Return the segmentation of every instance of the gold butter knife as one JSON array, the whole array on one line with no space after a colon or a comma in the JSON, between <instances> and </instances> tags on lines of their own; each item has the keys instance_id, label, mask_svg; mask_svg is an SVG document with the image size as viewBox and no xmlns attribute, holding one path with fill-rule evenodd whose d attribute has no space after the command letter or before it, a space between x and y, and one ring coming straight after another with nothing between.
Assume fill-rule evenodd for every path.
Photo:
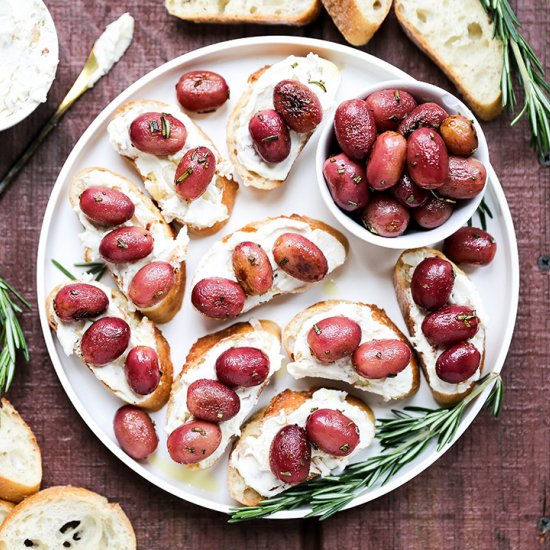
<instances>
[{"instance_id":1,"label":"gold butter knife","mask_svg":"<svg viewBox=\"0 0 550 550\"><path fill-rule=\"evenodd\" d=\"M130 14L126 13L108 25L103 33L96 41L81 72L71 88L59 105L54 113L38 134L30 143L22 155L13 165L0 182L0 196L14 180L41 144L72 105L103 76L108 73L115 63L118 62L129 46L133 37L134 21Z\"/></svg>"}]
</instances>

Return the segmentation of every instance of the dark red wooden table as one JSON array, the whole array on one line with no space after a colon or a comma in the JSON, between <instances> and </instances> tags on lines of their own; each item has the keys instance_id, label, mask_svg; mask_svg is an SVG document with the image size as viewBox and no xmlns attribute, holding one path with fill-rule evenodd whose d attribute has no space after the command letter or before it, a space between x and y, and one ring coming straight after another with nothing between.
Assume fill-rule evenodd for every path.
<instances>
[{"instance_id":1,"label":"dark red wooden table","mask_svg":"<svg viewBox=\"0 0 550 550\"><path fill-rule=\"evenodd\" d=\"M550 342L550 272L538 258L550 252L550 168L541 168L528 145L529 131L524 120L511 131L507 115L484 125L493 162L510 204L517 232L521 267L521 299L515 336L503 373L507 391L504 409L498 422L483 412L457 444L432 467L400 489L370 504L345 512L322 524L316 521L258 522L228 526L225 516L185 503L149 484L111 455L81 420L61 388L46 351L36 311L25 315L24 327L30 343L31 363L19 366L9 397L34 429L43 452L44 486L71 484L93 489L122 504L133 523L141 549L183 548L276 549L346 548L399 549L505 549L550 547L550 534L545 542L539 540L537 525L541 516L550 516L550 401L548 397ZM55 108L82 67L92 43L106 24L127 10L137 19L134 43L120 64L74 106L0 202L0 274L16 285L35 304L35 260L42 217L57 174L76 141L103 107L137 78L175 56L206 45L238 37L272 34L291 34L344 42L326 13L306 28L196 25L180 22L166 13L161 0L46 0L57 26L60 43L60 65L47 103L17 127L0 134L0 173L4 173ZM433 64L404 37L394 17L390 15L366 50L417 77L453 90L452 85ZM550 11L547 0L524 0L515 4L527 35L550 72Z\"/></svg>"}]
</instances>

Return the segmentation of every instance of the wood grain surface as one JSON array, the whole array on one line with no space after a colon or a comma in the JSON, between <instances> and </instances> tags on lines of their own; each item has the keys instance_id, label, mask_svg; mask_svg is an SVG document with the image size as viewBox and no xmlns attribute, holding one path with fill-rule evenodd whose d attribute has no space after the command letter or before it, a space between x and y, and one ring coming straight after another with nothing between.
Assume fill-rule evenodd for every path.
<instances>
[{"instance_id":1,"label":"wood grain surface","mask_svg":"<svg viewBox=\"0 0 550 550\"><path fill-rule=\"evenodd\" d=\"M50 363L42 337L36 310L24 316L24 328L30 341L31 363L19 366L9 397L33 428L43 451L44 485L67 484L85 486L121 503L134 525L141 549L195 548L266 549L360 548L371 549L497 549L550 548L550 533L544 542L536 528L541 517L550 515L550 406L546 377L550 376L550 277L540 256L550 254L550 168L541 168L528 145L529 131L524 120L511 131L507 115L498 120L484 125L493 162L509 201L517 232L521 266L521 299L515 336L503 373L507 391L503 413L498 421L483 412L457 444L443 458L417 478L387 496L318 524L315 520L275 523L267 521L229 526L224 516L181 501L149 484L111 455L81 420L62 389ZM134 43L120 64L74 106L0 202L0 274L18 287L35 304L35 260L42 217L57 174L76 141L102 108L136 79L166 61L199 47L238 37L272 34L291 34L344 42L326 13L306 28L196 25L180 22L166 13L161 0L46 0L57 26L60 42L60 65L48 101L22 124L0 134L0 173L4 173L55 108L82 67L90 47L105 25L127 10L137 19ZM432 63L407 40L391 15L365 50L402 68L413 76L453 90L452 85ZM515 1L526 34L550 72L550 10L547 0Z\"/></svg>"}]
</instances>

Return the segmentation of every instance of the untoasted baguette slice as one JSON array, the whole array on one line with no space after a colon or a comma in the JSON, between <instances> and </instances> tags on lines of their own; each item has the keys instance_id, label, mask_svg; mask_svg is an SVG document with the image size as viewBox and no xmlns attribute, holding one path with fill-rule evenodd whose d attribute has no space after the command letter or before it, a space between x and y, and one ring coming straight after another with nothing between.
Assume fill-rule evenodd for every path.
<instances>
[{"instance_id":1,"label":"untoasted baguette slice","mask_svg":"<svg viewBox=\"0 0 550 550\"><path fill-rule=\"evenodd\" d=\"M144 227L150 231L155 241L153 252L144 259L131 263L116 264L105 262L110 272L122 293L128 298L129 306L139 310L156 323L164 323L172 319L181 307L185 285L185 261L189 240L185 225L181 228L176 238L171 228L166 222L153 202L129 179L103 168L95 167L79 171L73 179L69 191L69 197L71 205L85 229L79 236L85 247L85 262L105 261L98 249L103 237L115 228L99 227L86 217L79 205L80 196L89 187L98 186L111 188L125 193L132 201L136 207L134 215L124 226ZM139 270L154 261L162 261L170 263L175 273L174 285L162 300L153 306L144 308L137 307L129 298L129 288L133 278Z\"/></svg>"},{"instance_id":2,"label":"untoasted baguette slice","mask_svg":"<svg viewBox=\"0 0 550 550\"><path fill-rule=\"evenodd\" d=\"M502 111L501 80L502 66L502 43L494 37L494 25L478 0L449 0L444 3L433 0L395 0L394 7L397 18L406 33L444 72L456 86L475 113L483 120L490 120L498 116Z\"/></svg>"},{"instance_id":3,"label":"untoasted baguette slice","mask_svg":"<svg viewBox=\"0 0 550 550\"><path fill-rule=\"evenodd\" d=\"M74 354L80 358L103 385L123 401L149 411L156 411L163 407L169 397L173 374L173 370L169 345L161 332L151 320L137 312L129 311L127 299L119 291L94 281L90 278L84 278L80 281L70 281L53 289L46 299L46 310L50 326L56 334L64 351L67 356ZM127 322L131 330L130 342L125 352L113 362L101 367L86 364L81 353L80 344L84 332L89 328L93 321L106 316L119 317ZM55 311L53 301L57 293L62 287L76 282L80 282L93 285L103 290L109 299L108 309L102 314L92 320L84 320L68 323L60 320ZM137 345L151 346L156 352L158 357L161 377L158 387L151 393L147 395L136 394L130 387L126 379L124 369L125 360L130 350Z\"/></svg>"},{"instance_id":4,"label":"untoasted baguette slice","mask_svg":"<svg viewBox=\"0 0 550 550\"><path fill-rule=\"evenodd\" d=\"M337 409L357 424L360 437L359 443L355 450L345 457L335 457L313 447L309 479L341 472L355 456L371 444L375 434L374 413L364 402L342 391L320 388L322 389L298 392L288 389L273 398L268 406L256 413L243 428L241 436L232 449L228 474L228 485L231 496L240 503L246 506L255 506L263 499L280 493L293 486L277 479L271 472L269 466L269 451L273 438L284 425L294 424L304 427L311 410L317 408Z\"/></svg>"},{"instance_id":5,"label":"untoasted baguette slice","mask_svg":"<svg viewBox=\"0 0 550 550\"><path fill-rule=\"evenodd\" d=\"M118 504L108 502L106 498L87 489L61 486L46 489L27 499L12 510L0 528L0 550L24 550L28 548L49 549L53 550L68 548L79 550L135 550L137 546L134 530L127 516Z\"/></svg>"},{"instance_id":6,"label":"untoasted baguette slice","mask_svg":"<svg viewBox=\"0 0 550 550\"><path fill-rule=\"evenodd\" d=\"M190 384L199 379L217 379L215 365L216 359L226 350L233 347L254 347L260 349L269 357L270 365L269 374L262 384L248 388L242 387L233 388L241 400L240 411L232 418L219 424L222 434L221 443L214 453L198 463L181 466L193 470L209 468L219 460L234 437L240 435L241 425L254 408L263 390L269 383L274 373L280 369L282 363L281 346L281 331L279 326L271 321L264 320L258 321L252 320L245 323L238 323L218 332L202 337L194 343L189 352L181 372L174 382L167 411L166 430L168 434L193 418L187 407L187 391Z\"/></svg>"},{"instance_id":7,"label":"untoasted baguette slice","mask_svg":"<svg viewBox=\"0 0 550 550\"><path fill-rule=\"evenodd\" d=\"M195 22L218 23L250 23L273 24L295 25L299 26L308 24L319 14L321 4L319 0L294 0L290 2L273 2L269 0L255 0L251 2L244 0L228 0L221 2L217 0L166 0L165 5L170 14L182 19Z\"/></svg>"},{"instance_id":8,"label":"untoasted baguette slice","mask_svg":"<svg viewBox=\"0 0 550 550\"><path fill-rule=\"evenodd\" d=\"M394 268L393 281L398 302L410 334L410 340L415 348L427 381L436 401L443 406L450 406L460 401L473 390L482 372L485 358L486 318L480 296L475 287L466 274L443 254L437 250L427 247L404 251L401 255ZM455 274L454 287L449 302L467 306L474 310L480 320L478 332L470 341L477 348L481 355L480 365L476 372L467 380L458 384L450 384L438 377L435 368L437 357L443 352L444 348L431 345L426 339L421 328L422 322L428 312L417 305L412 298L410 286L411 280L415 267L424 259L430 257L437 257L445 260L452 264Z\"/></svg>"},{"instance_id":9,"label":"untoasted baguette slice","mask_svg":"<svg viewBox=\"0 0 550 550\"><path fill-rule=\"evenodd\" d=\"M382 396L385 401L392 399L405 399L417 392L419 385L419 370L413 348L405 336L391 320L384 310L370 304L340 300L328 300L313 305L296 315L285 328L283 334L283 344L291 360L287 367L288 373L295 378L315 377L346 382L363 391ZM411 348L411 360L407 367L395 376L381 379L368 379L358 374L352 365L350 356L330 364L321 363L312 355L307 342L308 333L317 322L332 316L345 316L357 322L362 328L362 342L377 339L395 339L403 341Z\"/></svg>"},{"instance_id":10,"label":"untoasted baguette slice","mask_svg":"<svg viewBox=\"0 0 550 550\"><path fill-rule=\"evenodd\" d=\"M33 432L7 399L1 399L0 406L0 498L14 502L18 502L39 490L42 478L41 452ZM2 508L6 510L5 504Z\"/></svg>"},{"instance_id":11,"label":"untoasted baguette slice","mask_svg":"<svg viewBox=\"0 0 550 550\"><path fill-rule=\"evenodd\" d=\"M323 222L304 216L294 214L290 216L281 216L251 223L232 233L215 243L199 262L192 284L192 288L203 279L213 277L219 277L237 281L232 264L232 252L236 245L245 241L251 241L260 245L266 253L272 265L274 279L272 288L262 295L247 295L241 313L245 312L282 294L291 294L304 292L317 283L306 283L291 276L282 270L275 262L272 251L273 244L279 235L287 232L300 234L311 240L319 247L326 257L328 265L328 271L327 275L343 264L346 259L349 247L346 237L334 228Z\"/></svg>"},{"instance_id":12,"label":"untoasted baguette slice","mask_svg":"<svg viewBox=\"0 0 550 550\"><path fill-rule=\"evenodd\" d=\"M346 40L351 44L355 46L359 46L367 44L378 29L385 19L392 5L392 0L322 0L323 5Z\"/></svg>"},{"instance_id":13,"label":"untoasted baguette slice","mask_svg":"<svg viewBox=\"0 0 550 550\"><path fill-rule=\"evenodd\" d=\"M140 175L147 191L158 205L165 219L169 222L174 220L187 226L190 234L203 236L213 234L222 228L228 221L234 205L238 185L232 178L233 168L227 160L223 159L210 139L192 120L186 113L176 105L150 100L128 102L118 109L108 127L109 139L114 149L131 163ZM142 152L132 145L129 135L129 128L134 119L147 112L161 112L170 114L186 125L187 137L184 147L176 154L162 157ZM214 176L203 195L193 201L185 201L175 191L174 177L178 163L187 151L198 146L205 146L213 152L216 158L216 168Z\"/></svg>"},{"instance_id":14,"label":"untoasted baguette slice","mask_svg":"<svg viewBox=\"0 0 550 550\"><path fill-rule=\"evenodd\" d=\"M0 500L0 527L6 517L13 508L15 504L11 502L3 500Z\"/></svg>"},{"instance_id":15,"label":"untoasted baguette slice","mask_svg":"<svg viewBox=\"0 0 550 550\"><path fill-rule=\"evenodd\" d=\"M254 149L249 130L249 123L254 114L261 110L273 108L272 94L274 86L282 80L296 80L309 87L318 96L324 113L332 107L340 81L340 71L333 63L310 52L306 57L291 56L271 66L265 66L251 75L248 80L248 85L231 113L227 126L227 142L230 159L245 185L266 190L274 189L284 183L295 161L313 133L297 133L290 129L291 149L287 158L280 163L269 163L263 160Z\"/></svg>"}]
</instances>

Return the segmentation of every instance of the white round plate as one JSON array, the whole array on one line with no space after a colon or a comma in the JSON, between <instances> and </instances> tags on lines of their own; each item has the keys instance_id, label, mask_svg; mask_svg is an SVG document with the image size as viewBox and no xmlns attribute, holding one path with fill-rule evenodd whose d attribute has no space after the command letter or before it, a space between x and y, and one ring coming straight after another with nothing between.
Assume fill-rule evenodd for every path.
<instances>
[{"instance_id":1,"label":"white round plate","mask_svg":"<svg viewBox=\"0 0 550 550\"><path fill-rule=\"evenodd\" d=\"M45 339L54 367L67 394L84 420L101 441L122 461L153 484L183 499L210 509L227 512L235 505L226 489L227 458L222 459L212 470L205 472L187 472L169 460L165 445L164 410L153 415L161 440L157 451L148 462L138 463L127 456L119 447L113 434L112 419L121 402L102 386L78 359L66 357L48 326L44 305L46 294L66 277L51 264L53 258L75 273L82 271L72 265L82 260L83 251L78 237L81 227L69 204L68 189L71 178L77 170L91 166L102 166L123 174L137 182L139 178L110 146L106 130L107 125L117 107L129 100L148 99L176 102L174 85L184 71L208 68L226 77L231 89L231 101L217 112L198 117L198 122L214 140L221 151L225 151L225 124L228 114L244 89L248 76L262 66L276 62L291 54L304 55L312 51L336 63L343 73L338 101L354 96L368 85L377 81L410 77L398 69L376 58L351 48L323 41L285 36L241 39L211 46L189 53L163 65L137 81L106 107L86 131L73 150L60 173L46 211L41 234L37 262L37 290L41 321ZM374 303L384 308L393 320L406 332L392 287L391 272L399 252L369 245L348 233L351 249L347 263L328 280L303 294L278 298L244 316L271 319L283 326L298 312L310 305L326 298L348 299ZM490 266L470 272L491 317L487 341L486 367L498 371L502 368L513 332L518 299L518 262L516 241L510 213L501 187L492 169L486 198L495 216L488 228L498 242L498 254ZM187 265L189 281L201 257L216 240L249 222L276 215L298 213L335 223L319 195L315 173L315 151L317 140L315 135L307 145L294 167L287 182L277 190L264 192L241 186L230 222L217 235L192 240ZM170 344L176 374L182 366L188 349L197 338L230 324L205 320L190 305L188 286L182 309L172 321L161 327ZM382 487L375 487L355 499L350 506L370 501L402 485L433 463L442 454L432 447ZM391 408L408 405L437 406L423 380L420 390L411 400L386 404L366 394L362 394L379 417L389 416ZM263 406L278 392L288 387L301 388L320 383L317 379L295 382L283 368L263 394L258 407ZM483 396L465 413L459 435L469 426L482 406ZM299 509L276 515L280 518L302 517L308 510ZM360 458L381 452L377 442Z\"/></svg>"}]
</instances>

